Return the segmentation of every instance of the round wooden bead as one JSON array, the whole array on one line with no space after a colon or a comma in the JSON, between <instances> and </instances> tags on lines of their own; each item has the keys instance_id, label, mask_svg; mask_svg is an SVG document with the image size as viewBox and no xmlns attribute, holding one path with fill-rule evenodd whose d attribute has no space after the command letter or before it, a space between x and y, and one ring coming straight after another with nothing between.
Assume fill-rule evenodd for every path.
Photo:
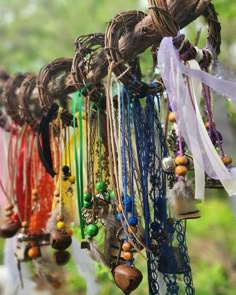
<instances>
[{"instance_id":1,"label":"round wooden bead","mask_svg":"<svg viewBox=\"0 0 236 295\"><path fill-rule=\"evenodd\" d=\"M175 114L174 112L170 112L168 116L168 120L173 123L177 122L176 121Z\"/></svg>"},{"instance_id":2,"label":"round wooden bead","mask_svg":"<svg viewBox=\"0 0 236 295\"><path fill-rule=\"evenodd\" d=\"M63 214L58 214L56 219L58 220L56 221L63 221L64 219L64 218Z\"/></svg>"},{"instance_id":3,"label":"round wooden bead","mask_svg":"<svg viewBox=\"0 0 236 295\"><path fill-rule=\"evenodd\" d=\"M11 203L4 209L7 211L12 211L14 207L15 206Z\"/></svg>"},{"instance_id":4,"label":"round wooden bead","mask_svg":"<svg viewBox=\"0 0 236 295\"><path fill-rule=\"evenodd\" d=\"M226 165L226 166L231 164L232 162L232 158L229 156L228 155L224 155L222 158L223 163Z\"/></svg>"},{"instance_id":5,"label":"round wooden bead","mask_svg":"<svg viewBox=\"0 0 236 295\"><path fill-rule=\"evenodd\" d=\"M35 258L39 255L39 251L38 247L31 247L28 251L27 253L30 258Z\"/></svg>"},{"instance_id":6,"label":"round wooden bead","mask_svg":"<svg viewBox=\"0 0 236 295\"><path fill-rule=\"evenodd\" d=\"M38 195L38 189L32 189L32 195Z\"/></svg>"},{"instance_id":7,"label":"round wooden bead","mask_svg":"<svg viewBox=\"0 0 236 295\"><path fill-rule=\"evenodd\" d=\"M117 212L122 212L122 207L123 209L122 204L119 203L116 208Z\"/></svg>"},{"instance_id":8,"label":"round wooden bead","mask_svg":"<svg viewBox=\"0 0 236 295\"><path fill-rule=\"evenodd\" d=\"M24 228L28 228L29 226L29 225L27 221L23 221L22 224L23 229Z\"/></svg>"},{"instance_id":9,"label":"round wooden bead","mask_svg":"<svg viewBox=\"0 0 236 295\"><path fill-rule=\"evenodd\" d=\"M38 199L38 195L32 195L32 199L35 203Z\"/></svg>"},{"instance_id":10,"label":"round wooden bead","mask_svg":"<svg viewBox=\"0 0 236 295\"><path fill-rule=\"evenodd\" d=\"M129 242L124 242L122 246L122 250L126 252L129 252L131 250L132 246Z\"/></svg>"},{"instance_id":11,"label":"round wooden bead","mask_svg":"<svg viewBox=\"0 0 236 295\"><path fill-rule=\"evenodd\" d=\"M170 225L174 225L175 221L174 219L170 217L170 218L167 219L167 224Z\"/></svg>"},{"instance_id":12,"label":"round wooden bead","mask_svg":"<svg viewBox=\"0 0 236 295\"><path fill-rule=\"evenodd\" d=\"M97 225L93 224L89 224L87 227L86 231L87 235L91 236L92 237L96 236L97 235L99 230Z\"/></svg>"},{"instance_id":13,"label":"round wooden bead","mask_svg":"<svg viewBox=\"0 0 236 295\"><path fill-rule=\"evenodd\" d=\"M5 216L9 218L13 215L13 211L7 210L9 211L6 211L5 215L7 215Z\"/></svg>"},{"instance_id":14,"label":"round wooden bead","mask_svg":"<svg viewBox=\"0 0 236 295\"><path fill-rule=\"evenodd\" d=\"M66 231L69 236L72 236L73 234L73 230L70 228L69 227Z\"/></svg>"},{"instance_id":15,"label":"round wooden bead","mask_svg":"<svg viewBox=\"0 0 236 295\"><path fill-rule=\"evenodd\" d=\"M57 197L61 196L60 195L60 192L57 190L54 191L54 196Z\"/></svg>"},{"instance_id":16,"label":"round wooden bead","mask_svg":"<svg viewBox=\"0 0 236 295\"><path fill-rule=\"evenodd\" d=\"M185 176L188 170L186 166L180 165L176 167L175 170L175 174L179 176Z\"/></svg>"},{"instance_id":17,"label":"round wooden bead","mask_svg":"<svg viewBox=\"0 0 236 295\"><path fill-rule=\"evenodd\" d=\"M126 260L127 261L132 259L133 257L133 253L131 252L123 252L123 256L122 254L124 260Z\"/></svg>"},{"instance_id":18,"label":"round wooden bead","mask_svg":"<svg viewBox=\"0 0 236 295\"><path fill-rule=\"evenodd\" d=\"M138 230L136 226L129 226L128 229L128 233L132 233L131 234L133 233L137 233Z\"/></svg>"},{"instance_id":19,"label":"round wooden bead","mask_svg":"<svg viewBox=\"0 0 236 295\"><path fill-rule=\"evenodd\" d=\"M176 157L175 160L176 165L186 165L188 162L188 160L186 156L184 155L180 155Z\"/></svg>"}]
</instances>

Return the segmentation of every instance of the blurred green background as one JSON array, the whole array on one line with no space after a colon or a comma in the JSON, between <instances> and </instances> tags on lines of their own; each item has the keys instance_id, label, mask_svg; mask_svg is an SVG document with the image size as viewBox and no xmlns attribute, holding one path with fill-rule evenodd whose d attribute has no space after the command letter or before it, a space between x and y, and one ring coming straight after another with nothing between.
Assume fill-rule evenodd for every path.
<instances>
[{"instance_id":1,"label":"blurred green background","mask_svg":"<svg viewBox=\"0 0 236 295\"><path fill-rule=\"evenodd\" d=\"M0 0L0 65L5 67L12 74L16 72L38 72L42 66L59 57L72 57L74 52L74 41L77 36L94 32L105 31L106 23L117 13L131 9L147 10L147 1L123 0L116 1L104 0L20 0ZM229 200L224 191L207 191L205 203L201 206L202 216L199 220L188 221L187 238L190 257L192 264L194 284L198 295L230 295L236 294L236 247L235 222ZM236 24L236 8L235 1L229 0L213 0L222 26L222 50L220 58L224 71L233 80L236 67L236 35L234 31ZM78 277L75 266L71 262L66 268L66 273L63 291L56 290L54 294L85 294L86 287L83 279ZM225 126L231 131L226 134L222 133L225 138L225 149L230 151L231 155L235 157L234 143L236 123L234 108L228 101L226 107L228 115L223 116L218 130L225 130ZM100 295L110 294L117 295L122 293L113 283L110 274L98 266L97 279L101 287ZM197 31L202 27L204 32L205 26L201 19L190 26L185 31L190 40L194 40ZM148 52L141 57L145 68L144 74L151 75L151 65ZM145 277L139 289L132 294L148 294L147 282ZM143 271L144 278L146 265L142 258L138 256L136 266ZM204 38L199 43L203 46ZM1 250L1 261L4 252ZM221 100L218 105L223 105Z\"/></svg>"}]
</instances>

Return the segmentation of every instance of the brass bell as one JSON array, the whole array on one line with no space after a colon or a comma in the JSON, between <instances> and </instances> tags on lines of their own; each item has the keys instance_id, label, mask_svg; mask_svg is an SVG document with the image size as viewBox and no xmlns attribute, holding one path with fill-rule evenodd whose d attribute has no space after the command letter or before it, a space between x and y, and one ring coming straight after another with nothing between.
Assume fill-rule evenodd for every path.
<instances>
[{"instance_id":1,"label":"brass bell","mask_svg":"<svg viewBox=\"0 0 236 295\"><path fill-rule=\"evenodd\" d=\"M162 168L164 172L169 173L174 171L175 167L175 162L173 158L169 156L165 157L162 160Z\"/></svg>"},{"instance_id":2,"label":"brass bell","mask_svg":"<svg viewBox=\"0 0 236 295\"><path fill-rule=\"evenodd\" d=\"M137 289L143 278L142 274L137 268L129 266L126 264L120 264L122 265L117 265L112 271L115 283L124 293L128 295L129 294L136 289Z\"/></svg>"},{"instance_id":3,"label":"brass bell","mask_svg":"<svg viewBox=\"0 0 236 295\"><path fill-rule=\"evenodd\" d=\"M57 250L64 250L68 248L71 244L72 243L72 239L71 236L66 233L66 232L55 229L54 228L51 232L50 237L50 243L51 247Z\"/></svg>"}]
</instances>

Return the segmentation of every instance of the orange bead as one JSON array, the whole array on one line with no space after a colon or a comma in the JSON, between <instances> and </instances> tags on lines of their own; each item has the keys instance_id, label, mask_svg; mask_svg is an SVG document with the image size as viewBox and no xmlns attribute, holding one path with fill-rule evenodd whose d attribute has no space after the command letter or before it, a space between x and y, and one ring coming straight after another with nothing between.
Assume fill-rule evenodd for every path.
<instances>
[{"instance_id":1,"label":"orange bead","mask_svg":"<svg viewBox=\"0 0 236 295\"><path fill-rule=\"evenodd\" d=\"M116 208L117 212L122 212L122 207L123 209L122 204L119 203Z\"/></svg>"},{"instance_id":2,"label":"orange bead","mask_svg":"<svg viewBox=\"0 0 236 295\"><path fill-rule=\"evenodd\" d=\"M123 256L122 254L124 260L126 260L127 261L132 259L133 257L133 253L131 252L123 252Z\"/></svg>"},{"instance_id":3,"label":"orange bead","mask_svg":"<svg viewBox=\"0 0 236 295\"><path fill-rule=\"evenodd\" d=\"M32 195L38 195L38 189L32 189Z\"/></svg>"},{"instance_id":4,"label":"orange bead","mask_svg":"<svg viewBox=\"0 0 236 295\"><path fill-rule=\"evenodd\" d=\"M30 258L34 258L38 256L39 255L39 251L38 247L33 247L28 250L28 255Z\"/></svg>"},{"instance_id":5,"label":"orange bead","mask_svg":"<svg viewBox=\"0 0 236 295\"><path fill-rule=\"evenodd\" d=\"M124 242L122 246L122 250L126 252L130 251L132 247L132 245L128 242Z\"/></svg>"},{"instance_id":6,"label":"orange bead","mask_svg":"<svg viewBox=\"0 0 236 295\"><path fill-rule=\"evenodd\" d=\"M170 112L168 116L168 120L173 123L177 122L176 121L175 114L174 112Z\"/></svg>"},{"instance_id":7,"label":"orange bead","mask_svg":"<svg viewBox=\"0 0 236 295\"><path fill-rule=\"evenodd\" d=\"M176 167L175 170L175 174L179 176L185 176L188 170L186 166L180 165Z\"/></svg>"},{"instance_id":8,"label":"orange bead","mask_svg":"<svg viewBox=\"0 0 236 295\"><path fill-rule=\"evenodd\" d=\"M69 227L66 231L69 236L72 236L73 234L73 230L70 228Z\"/></svg>"},{"instance_id":9,"label":"orange bead","mask_svg":"<svg viewBox=\"0 0 236 295\"><path fill-rule=\"evenodd\" d=\"M226 165L226 166L231 164L232 162L232 158L229 156L228 155L224 155L222 158L223 163Z\"/></svg>"},{"instance_id":10,"label":"orange bead","mask_svg":"<svg viewBox=\"0 0 236 295\"><path fill-rule=\"evenodd\" d=\"M177 156L175 159L176 166L177 165L186 165L188 162L188 160L186 156L184 155L179 155L181 156Z\"/></svg>"},{"instance_id":11,"label":"orange bead","mask_svg":"<svg viewBox=\"0 0 236 295\"><path fill-rule=\"evenodd\" d=\"M29 226L28 222L27 221L23 221L21 225L22 225L23 228L28 228Z\"/></svg>"},{"instance_id":12,"label":"orange bead","mask_svg":"<svg viewBox=\"0 0 236 295\"><path fill-rule=\"evenodd\" d=\"M128 229L128 233L132 233L131 234L133 233L137 233L138 230L136 226L129 226Z\"/></svg>"}]
</instances>

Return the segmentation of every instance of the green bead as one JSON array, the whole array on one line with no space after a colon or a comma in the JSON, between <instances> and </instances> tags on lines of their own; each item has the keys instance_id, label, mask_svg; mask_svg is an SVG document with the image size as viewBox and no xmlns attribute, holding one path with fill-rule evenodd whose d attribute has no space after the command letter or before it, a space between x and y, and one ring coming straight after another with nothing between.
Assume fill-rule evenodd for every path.
<instances>
[{"instance_id":1,"label":"green bead","mask_svg":"<svg viewBox=\"0 0 236 295\"><path fill-rule=\"evenodd\" d=\"M93 224L89 224L87 227L86 231L87 235L91 236L92 237L96 236L97 235L99 230L97 225Z\"/></svg>"},{"instance_id":2,"label":"green bead","mask_svg":"<svg viewBox=\"0 0 236 295\"><path fill-rule=\"evenodd\" d=\"M104 199L108 202L110 202L111 198L109 194L110 193L108 193L104 195Z\"/></svg>"},{"instance_id":3,"label":"green bead","mask_svg":"<svg viewBox=\"0 0 236 295\"><path fill-rule=\"evenodd\" d=\"M83 206L84 208L88 208L87 209L92 207L92 203L89 201L84 201Z\"/></svg>"},{"instance_id":4,"label":"green bead","mask_svg":"<svg viewBox=\"0 0 236 295\"><path fill-rule=\"evenodd\" d=\"M87 202L91 201L92 197L91 193L89 192L87 192L83 194L83 197L84 201L88 201Z\"/></svg>"},{"instance_id":5,"label":"green bead","mask_svg":"<svg viewBox=\"0 0 236 295\"><path fill-rule=\"evenodd\" d=\"M107 187L106 183L102 181L98 181L100 182L97 182L95 187L97 192L100 193L102 193L106 191Z\"/></svg>"},{"instance_id":6,"label":"green bead","mask_svg":"<svg viewBox=\"0 0 236 295\"><path fill-rule=\"evenodd\" d=\"M114 200L115 198L115 192L113 190L109 192L110 199Z\"/></svg>"}]
</instances>

